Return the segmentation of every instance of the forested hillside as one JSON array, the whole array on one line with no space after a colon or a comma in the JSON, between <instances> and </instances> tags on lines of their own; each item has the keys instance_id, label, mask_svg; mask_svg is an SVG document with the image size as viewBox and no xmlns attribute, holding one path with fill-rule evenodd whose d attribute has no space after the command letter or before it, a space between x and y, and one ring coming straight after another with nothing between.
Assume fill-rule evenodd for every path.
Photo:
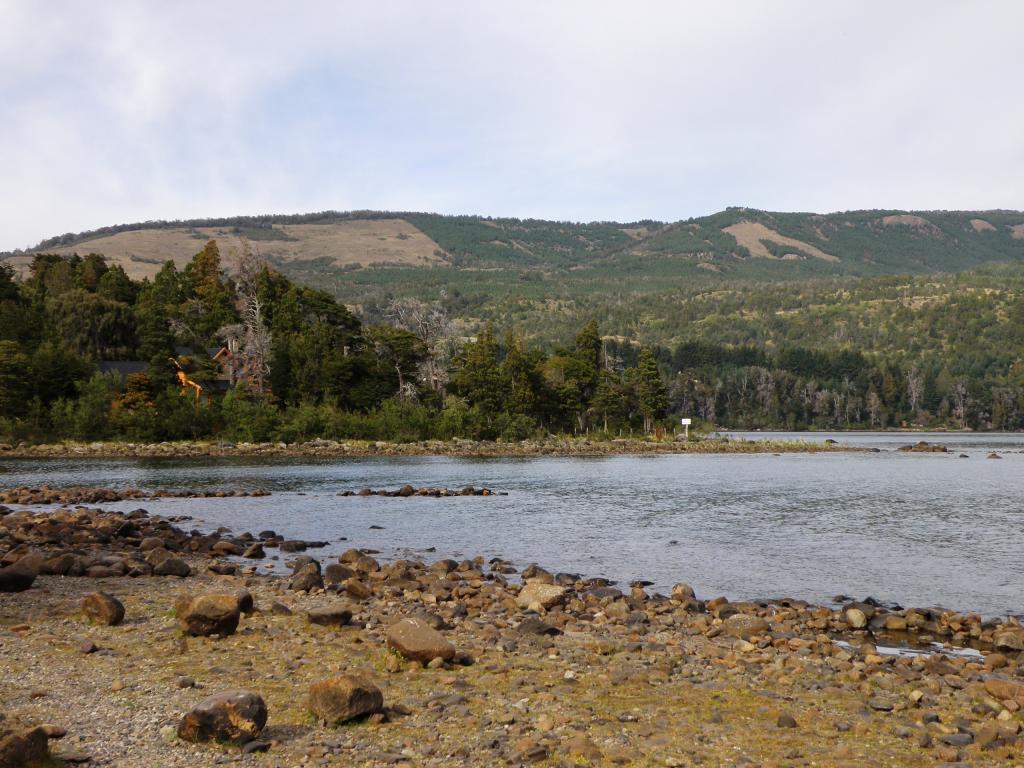
<instances>
[{"instance_id":1,"label":"forested hillside","mask_svg":"<svg viewBox=\"0 0 1024 768\"><path fill-rule=\"evenodd\" d=\"M544 342L554 337L566 343L590 313L614 315L616 306L643 306L649 297L676 290L685 296L741 281L791 282L819 278L960 272L991 263L1020 262L1024 257L1024 213L1011 211L944 212L863 211L829 214L775 213L735 207L714 215L668 224L653 221L580 223L410 213L362 212L245 217L131 224L51 238L24 252L5 255L22 273L28 269L34 253L100 253L134 279L151 278L168 258L182 269L202 242L216 238L225 254L239 250L242 238L285 275L303 284L319 286L372 320L380 320L379 309L394 298L445 299L453 315L475 328L489 319L523 326L528 337ZM630 325L618 324L607 331L625 334ZM545 315L547 327L537 328L533 320Z\"/></svg>"},{"instance_id":2,"label":"forested hillside","mask_svg":"<svg viewBox=\"0 0 1024 768\"><path fill-rule=\"evenodd\" d=\"M783 214L733 209L712 216L668 225L656 222L571 224L562 222L362 212L147 223L58 238L40 245L56 253L14 253L5 282L1 336L17 346L5 348L33 378L15 383L3 405L10 434L70 430L79 435L135 433L123 425L114 382L106 383L114 407L104 424L58 410L85 404L98 362L135 357L152 363L150 401L181 407L165 352L174 347L206 348L226 343L225 328L244 327L246 299L236 267L247 261L261 264L259 293L267 337L266 385L255 399L251 387L217 393L203 431L255 435L527 435L534 431L645 430L687 414L720 427L857 428L908 425L986 429L1024 429L1024 214L1018 212ZM148 256L85 254L128 236L145 245ZM177 428L164 418L151 434L186 434L199 424L186 412ZM660 375L665 401L650 376L653 362ZM213 375L201 359L195 375ZM380 414L404 408L402 420ZM224 233L211 247L206 236Z\"/></svg>"}]
</instances>

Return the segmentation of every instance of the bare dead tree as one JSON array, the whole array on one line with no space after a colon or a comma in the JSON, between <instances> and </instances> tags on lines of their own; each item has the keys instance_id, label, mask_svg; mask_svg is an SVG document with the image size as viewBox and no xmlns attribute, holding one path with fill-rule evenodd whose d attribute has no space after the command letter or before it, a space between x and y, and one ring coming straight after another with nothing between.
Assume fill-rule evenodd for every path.
<instances>
[{"instance_id":1,"label":"bare dead tree","mask_svg":"<svg viewBox=\"0 0 1024 768\"><path fill-rule=\"evenodd\" d=\"M424 342L427 354L419 373L421 381L444 399L450 365L458 350L458 346L452 322L440 301L428 303L414 298L392 299L385 311L385 315L398 327L415 334Z\"/></svg>"},{"instance_id":2,"label":"bare dead tree","mask_svg":"<svg viewBox=\"0 0 1024 768\"><path fill-rule=\"evenodd\" d=\"M915 418L918 412L918 407L922 400L924 388L924 378L919 369L914 367L906 374L907 386L907 391L910 402L912 415L913 414Z\"/></svg>"},{"instance_id":3,"label":"bare dead tree","mask_svg":"<svg viewBox=\"0 0 1024 768\"><path fill-rule=\"evenodd\" d=\"M265 267L265 262L252 248L247 239L241 238L241 251L237 255L235 270L235 280L240 304L239 311L242 321L242 332L238 352L250 390L261 399L266 396L266 384L270 371L271 335L263 317L261 301L258 294L258 276Z\"/></svg>"},{"instance_id":4,"label":"bare dead tree","mask_svg":"<svg viewBox=\"0 0 1024 768\"><path fill-rule=\"evenodd\" d=\"M970 400L968 388L965 380L959 379L955 383L951 389L950 393L953 403L953 415L959 423L961 429L966 428L968 407Z\"/></svg>"}]
</instances>

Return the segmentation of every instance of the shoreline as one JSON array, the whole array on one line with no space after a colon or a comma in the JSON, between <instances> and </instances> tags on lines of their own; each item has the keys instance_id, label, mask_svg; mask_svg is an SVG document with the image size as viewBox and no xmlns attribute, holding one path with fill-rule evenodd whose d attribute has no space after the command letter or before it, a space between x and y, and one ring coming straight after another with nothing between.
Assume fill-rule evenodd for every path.
<instances>
[{"instance_id":1,"label":"shoreline","mask_svg":"<svg viewBox=\"0 0 1024 768\"><path fill-rule=\"evenodd\" d=\"M0 445L0 458L28 459L37 458L122 458L259 457L314 458L440 456L472 458L507 458L545 456L574 456L585 457L658 454L853 453L873 450L839 443L829 444L795 440L745 440L702 438L685 441L625 438L605 441L582 438L553 438L540 441L507 442L463 440L399 443L383 441L351 440L316 440L299 443L233 443L206 441L154 443L96 442L68 442L31 445Z\"/></svg>"},{"instance_id":2,"label":"shoreline","mask_svg":"<svg viewBox=\"0 0 1024 768\"><path fill-rule=\"evenodd\" d=\"M352 549L333 561L313 565L316 550L278 536L187 531L156 515L79 509L60 512L19 511L0 515L0 561L44 571L29 588L0 598L0 661L12 674L0 676L6 718L0 725L52 723L69 734L52 749L83 764L203 766L224 760L257 766L305 763L418 766L525 764L713 765L743 757L764 764L932 765L937 760L987 765L1020 758L1024 697L1024 631L1015 620L987 621L975 614L919 609L894 610L852 601L836 609L795 600L731 602L724 598L700 599L683 583L664 595L530 566L517 573L502 561L376 561L372 552ZM230 744L191 744L175 735L182 716L208 695L242 688L265 698L270 720L258 739L267 754L245 754ZM384 706L378 713L340 728L326 727L305 708L309 685L340 672L358 674L382 689ZM218 638L183 634L179 598L206 594L241 595L255 602ZM454 655L425 665L393 649L392 626L403 618L423 617ZM979 656L886 656L877 646L899 633L985 649ZM126 620L113 626L84 621L79 604L95 589L111 593L126 607ZM295 567L283 575L258 575L254 564L277 552ZM86 576L60 576L88 564Z\"/></svg>"}]
</instances>

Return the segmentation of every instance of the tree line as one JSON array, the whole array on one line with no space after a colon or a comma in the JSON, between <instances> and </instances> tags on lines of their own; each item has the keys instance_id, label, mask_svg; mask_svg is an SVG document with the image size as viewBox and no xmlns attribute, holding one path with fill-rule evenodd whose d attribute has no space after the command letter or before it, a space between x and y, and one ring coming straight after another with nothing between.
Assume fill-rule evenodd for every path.
<instances>
[{"instance_id":1,"label":"tree line","mask_svg":"<svg viewBox=\"0 0 1024 768\"><path fill-rule=\"evenodd\" d=\"M137 282L99 256L37 255L24 279L0 265L0 434L5 440L118 439L145 441L214 437L232 440L299 440L317 437L410 440L459 438L518 440L551 433L613 436L671 430L682 415L716 427L759 429L856 429L910 426L1024 430L1024 366L1012 349L1018 339L1009 333L1000 356L966 360L935 349L926 354L879 354L850 345L822 350L795 344L733 343L697 338L674 345L641 346L626 338L603 336L596 320L583 323L569 345L531 345L520 332L486 323L474 333L450 315L447 302L404 298L376 307L373 324L364 322L325 291L296 284L257 257L247 244L226 259L211 239L182 270L168 260L153 278ZM198 403L184 395L176 377L178 367L203 390ZM107 361L142 361L130 371L107 371ZM213 355L228 350L229 372Z\"/></svg>"},{"instance_id":2,"label":"tree line","mask_svg":"<svg viewBox=\"0 0 1024 768\"><path fill-rule=\"evenodd\" d=\"M606 369L596 322L585 325L572 348L542 354L511 332L500 343L490 325L474 337L462 336L440 302L393 300L385 310L389 322L367 325L326 292L296 284L259 259L245 244L226 270L216 241L210 240L182 270L168 260L152 280L135 281L100 256L36 255L24 280L17 279L9 266L0 266L0 433L7 439L124 439L147 441L218 436L238 440L294 440L321 437L407 440L456 437L522 439L540 434L605 429L652 430L668 409L667 392L652 351L642 352L636 365L618 372ZM178 368L203 394L195 401L176 379ZM221 349L229 353L230 374L216 357Z\"/></svg>"}]
</instances>

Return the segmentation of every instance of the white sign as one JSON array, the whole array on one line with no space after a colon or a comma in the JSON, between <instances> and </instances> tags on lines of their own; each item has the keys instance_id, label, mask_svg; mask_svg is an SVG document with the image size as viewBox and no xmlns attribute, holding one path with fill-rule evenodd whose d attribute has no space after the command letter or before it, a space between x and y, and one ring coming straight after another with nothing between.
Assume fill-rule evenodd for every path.
<instances>
[{"instance_id":1,"label":"white sign","mask_svg":"<svg viewBox=\"0 0 1024 768\"><path fill-rule=\"evenodd\" d=\"M681 420L681 424L685 426L687 426L691 425L691 419L689 418L682 418Z\"/></svg>"}]
</instances>

